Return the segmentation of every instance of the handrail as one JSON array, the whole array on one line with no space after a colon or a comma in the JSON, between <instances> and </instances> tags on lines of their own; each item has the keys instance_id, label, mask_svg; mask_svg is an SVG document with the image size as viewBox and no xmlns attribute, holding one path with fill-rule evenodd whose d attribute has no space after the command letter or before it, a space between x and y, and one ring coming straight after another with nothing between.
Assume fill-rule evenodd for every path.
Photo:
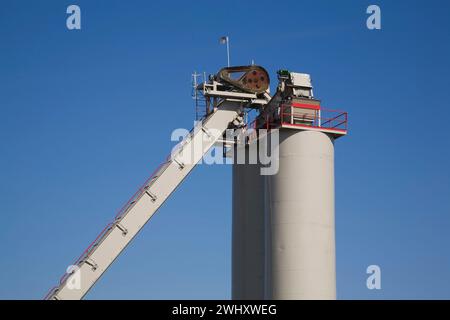
<instances>
[{"instance_id":1,"label":"handrail","mask_svg":"<svg viewBox=\"0 0 450 320\"><path fill-rule=\"evenodd\" d=\"M321 108L316 110L299 107L298 106L282 104L280 110L280 120L281 124L289 124L293 125L296 124L292 122L292 118L296 116L305 120L311 121L311 124L303 124L306 126L317 128L330 129L343 130L347 131L348 114L347 112L335 109L331 109ZM304 112L303 117L301 111L298 110L303 110ZM290 118L290 120L286 122L286 118ZM291 110L286 110L286 106ZM343 116L344 120L340 120ZM336 123L339 118L338 124Z\"/></svg>"},{"instance_id":2,"label":"handrail","mask_svg":"<svg viewBox=\"0 0 450 320\"><path fill-rule=\"evenodd\" d=\"M338 115L320 124L323 125L321 126L325 125L325 124L337 119L344 115L346 115L346 113L342 113ZM333 126L335 127L338 125ZM345 119L344 122L346 121Z\"/></svg>"}]
</instances>

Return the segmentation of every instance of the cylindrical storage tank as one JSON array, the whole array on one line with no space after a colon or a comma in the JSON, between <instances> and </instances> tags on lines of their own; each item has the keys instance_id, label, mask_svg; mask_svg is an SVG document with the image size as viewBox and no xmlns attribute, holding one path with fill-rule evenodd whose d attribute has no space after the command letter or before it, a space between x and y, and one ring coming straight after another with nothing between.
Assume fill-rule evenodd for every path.
<instances>
[{"instance_id":1,"label":"cylindrical storage tank","mask_svg":"<svg viewBox=\"0 0 450 320\"><path fill-rule=\"evenodd\" d=\"M243 300L264 299L264 294L265 237L264 232L264 176L260 176L260 166L257 164L249 164L248 155L249 147L236 149L234 151L245 155L245 164L237 164L236 158L233 165L232 182L232 284L232 300Z\"/></svg>"},{"instance_id":2,"label":"cylindrical storage tank","mask_svg":"<svg viewBox=\"0 0 450 320\"><path fill-rule=\"evenodd\" d=\"M266 177L266 226L268 234L266 261L267 265L267 274L266 299L336 299L335 248L334 185L334 143L333 138L322 132L314 131L286 129L279 129L279 170L277 174Z\"/></svg>"}]
</instances>

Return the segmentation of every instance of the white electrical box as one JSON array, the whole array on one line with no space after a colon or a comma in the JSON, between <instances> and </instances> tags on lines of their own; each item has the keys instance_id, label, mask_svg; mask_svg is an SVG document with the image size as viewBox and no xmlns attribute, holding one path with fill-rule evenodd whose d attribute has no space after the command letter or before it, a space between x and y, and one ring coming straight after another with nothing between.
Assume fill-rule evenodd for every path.
<instances>
[{"instance_id":1,"label":"white electrical box","mask_svg":"<svg viewBox=\"0 0 450 320\"><path fill-rule=\"evenodd\" d=\"M299 73L292 72L290 73L291 77L291 81L294 86L298 86L308 88L312 88L311 78L309 74Z\"/></svg>"},{"instance_id":2,"label":"white electrical box","mask_svg":"<svg viewBox=\"0 0 450 320\"><path fill-rule=\"evenodd\" d=\"M291 82L293 86L293 91L294 95L312 98L313 97L312 86L311 78L309 74L290 72Z\"/></svg>"}]
</instances>

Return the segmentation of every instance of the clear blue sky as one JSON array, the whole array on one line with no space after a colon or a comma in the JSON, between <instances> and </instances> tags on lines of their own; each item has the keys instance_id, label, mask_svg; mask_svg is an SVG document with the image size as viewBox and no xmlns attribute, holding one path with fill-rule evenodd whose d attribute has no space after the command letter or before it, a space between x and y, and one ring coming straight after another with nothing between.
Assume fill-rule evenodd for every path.
<instances>
[{"instance_id":1,"label":"clear blue sky","mask_svg":"<svg viewBox=\"0 0 450 320\"><path fill-rule=\"evenodd\" d=\"M42 298L49 288L55 285L67 266L77 257L174 146L169 137L174 128L191 128L194 114L190 91L190 76L193 70L215 72L226 63L225 48L218 43L219 36L229 35L231 40L231 59L233 64L249 64L253 59L274 74L277 69L284 68L312 74L316 94L327 107L347 110L350 115L350 134L336 143L336 199L338 299L358 298L450 298L450 105L450 43L449 1L285 1L281 6L279 1L117 1L109 0L37 1L5 0L0 3L0 215L2 222L0 237L0 298ZM197 168L93 289L86 298L211 299L230 298L231 212L231 171L229 166L203 166ZM370 291L365 287L366 266L377 263L382 269L382 291ZM65 23L66 7L77 3L82 9L82 31L67 31ZM370 31L365 27L366 9L369 4L379 4L382 11L382 31Z\"/></svg>"}]
</instances>

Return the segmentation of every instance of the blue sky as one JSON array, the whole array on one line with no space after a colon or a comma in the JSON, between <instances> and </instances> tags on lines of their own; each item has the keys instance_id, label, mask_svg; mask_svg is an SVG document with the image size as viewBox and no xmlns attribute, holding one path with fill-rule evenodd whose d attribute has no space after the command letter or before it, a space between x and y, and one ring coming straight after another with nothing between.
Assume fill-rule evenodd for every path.
<instances>
[{"instance_id":1,"label":"blue sky","mask_svg":"<svg viewBox=\"0 0 450 320\"><path fill-rule=\"evenodd\" d=\"M317 95L327 107L347 110L350 116L349 135L336 142L336 202L338 299L450 298L450 186L449 151L450 91L447 86L450 73L450 41L449 2L440 1L285 1L282 6L277 1L183 1L38 1L6 0L0 3L0 214L3 224L0 234L0 298L40 299L56 283L66 268L96 236L173 147L170 136L173 129L192 127L194 109L190 94L190 75L195 70L213 73L226 63L225 48L218 43L219 36L230 35L232 65L249 64L252 60L268 69L274 80L276 70L282 68L311 73ZM87 296L91 299L129 298L148 299L226 299L230 298L231 214L231 167L203 165L197 168L163 207ZM82 12L82 31L69 31L66 27L66 7L78 3ZM366 7L378 3L382 12L382 30L373 32L366 28ZM382 290L368 290L365 286L367 265L378 264L382 270Z\"/></svg>"}]
</instances>

